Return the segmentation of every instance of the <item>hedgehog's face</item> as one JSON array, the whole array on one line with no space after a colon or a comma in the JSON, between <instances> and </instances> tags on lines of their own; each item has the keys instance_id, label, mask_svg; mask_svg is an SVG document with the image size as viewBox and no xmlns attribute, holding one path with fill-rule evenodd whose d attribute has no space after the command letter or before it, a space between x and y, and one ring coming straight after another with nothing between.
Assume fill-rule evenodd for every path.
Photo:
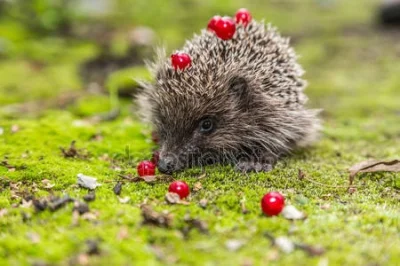
<instances>
[{"instance_id":1,"label":"hedgehog's face","mask_svg":"<svg viewBox=\"0 0 400 266\"><path fill-rule=\"evenodd\" d=\"M158 164L158 168L161 172L169 174L187 167L214 163L226 160L230 161L234 159L236 151L240 150L239 146L243 144L243 136L247 134L251 129L251 122L247 113L250 99L251 98L247 90L248 84L245 79L236 77L227 81L226 83L215 89L216 93L208 94L190 94L185 95L173 94L164 95L155 105L154 110L154 122L160 138L160 159Z\"/></svg>"}]
</instances>

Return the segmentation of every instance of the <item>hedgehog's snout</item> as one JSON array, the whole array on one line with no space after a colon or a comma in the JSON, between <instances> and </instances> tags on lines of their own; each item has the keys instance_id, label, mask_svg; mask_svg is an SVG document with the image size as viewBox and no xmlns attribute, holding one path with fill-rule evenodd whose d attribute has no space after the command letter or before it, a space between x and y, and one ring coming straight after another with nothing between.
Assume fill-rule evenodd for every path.
<instances>
[{"instance_id":1,"label":"hedgehog's snout","mask_svg":"<svg viewBox=\"0 0 400 266\"><path fill-rule=\"evenodd\" d=\"M175 170L176 172L176 164L173 156L164 156L160 158L157 164L157 167L160 172L166 174L172 174Z\"/></svg>"}]
</instances>

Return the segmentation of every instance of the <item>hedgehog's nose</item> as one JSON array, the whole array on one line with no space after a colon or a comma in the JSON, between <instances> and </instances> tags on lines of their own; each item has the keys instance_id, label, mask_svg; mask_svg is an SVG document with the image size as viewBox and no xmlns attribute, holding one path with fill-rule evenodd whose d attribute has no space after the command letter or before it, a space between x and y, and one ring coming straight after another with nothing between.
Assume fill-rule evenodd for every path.
<instances>
[{"instance_id":1,"label":"hedgehog's nose","mask_svg":"<svg viewBox=\"0 0 400 266\"><path fill-rule=\"evenodd\" d=\"M174 162L173 158L169 157L162 157L164 158L160 158L157 164L158 170L163 173L166 174L172 174L172 173L174 170Z\"/></svg>"}]
</instances>

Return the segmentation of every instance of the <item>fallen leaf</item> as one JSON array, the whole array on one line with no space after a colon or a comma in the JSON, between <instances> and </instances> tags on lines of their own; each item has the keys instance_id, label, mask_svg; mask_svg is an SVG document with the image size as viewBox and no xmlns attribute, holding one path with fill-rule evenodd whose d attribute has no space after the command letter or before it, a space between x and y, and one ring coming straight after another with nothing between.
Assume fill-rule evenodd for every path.
<instances>
[{"instance_id":1,"label":"fallen leaf","mask_svg":"<svg viewBox=\"0 0 400 266\"><path fill-rule=\"evenodd\" d=\"M305 177L305 173L300 169L298 169L298 176L299 180L303 180Z\"/></svg>"},{"instance_id":2,"label":"fallen leaf","mask_svg":"<svg viewBox=\"0 0 400 266\"><path fill-rule=\"evenodd\" d=\"M190 227L189 230L193 228L200 230L198 231L204 234L208 234L208 225L205 221L198 219L194 219L189 216L190 215L185 215L184 220L189 226Z\"/></svg>"},{"instance_id":3,"label":"fallen leaf","mask_svg":"<svg viewBox=\"0 0 400 266\"><path fill-rule=\"evenodd\" d=\"M98 218L98 213L92 212L86 212L88 213L84 213L81 217L83 219L89 221L96 221Z\"/></svg>"},{"instance_id":4,"label":"fallen leaf","mask_svg":"<svg viewBox=\"0 0 400 266\"><path fill-rule=\"evenodd\" d=\"M243 246L245 242L243 240L231 239L232 240L228 240L225 242L225 246L228 250L233 252L238 250Z\"/></svg>"},{"instance_id":5,"label":"fallen leaf","mask_svg":"<svg viewBox=\"0 0 400 266\"><path fill-rule=\"evenodd\" d=\"M75 147L76 141L72 141L69 148L66 149L62 147L60 147L60 149L63 154L65 158L77 157L78 155L78 151Z\"/></svg>"},{"instance_id":6,"label":"fallen leaf","mask_svg":"<svg viewBox=\"0 0 400 266\"><path fill-rule=\"evenodd\" d=\"M99 186L101 185L97 183L97 179L93 177L84 175L80 173L77 176L77 183L82 187L87 188L92 190Z\"/></svg>"},{"instance_id":7,"label":"fallen leaf","mask_svg":"<svg viewBox=\"0 0 400 266\"><path fill-rule=\"evenodd\" d=\"M306 215L302 212L297 209L292 205L286 205L282 211L282 216L287 219L290 220L301 220L306 218Z\"/></svg>"},{"instance_id":8,"label":"fallen leaf","mask_svg":"<svg viewBox=\"0 0 400 266\"><path fill-rule=\"evenodd\" d=\"M160 227L164 227L169 228L172 224L172 216L168 213L160 213L153 210L149 205L143 204L141 207L143 220L141 224L148 224L155 225Z\"/></svg>"},{"instance_id":9,"label":"fallen leaf","mask_svg":"<svg viewBox=\"0 0 400 266\"><path fill-rule=\"evenodd\" d=\"M296 244L296 247L305 251L311 256L320 256L324 254L326 252L324 248L320 246L314 246L302 244Z\"/></svg>"},{"instance_id":10,"label":"fallen leaf","mask_svg":"<svg viewBox=\"0 0 400 266\"><path fill-rule=\"evenodd\" d=\"M208 202L208 200L204 198L202 199L201 199L199 203L200 207L202 207L204 210L207 206Z\"/></svg>"},{"instance_id":11,"label":"fallen leaf","mask_svg":"<svg viewBox=\"0 0 400 266\"><path fill-rule=\"evenodd\" d=\"M166 192L165 198L166 202L170 204L176 204L180 202L180 197L177 193L169 192L167 194Z\"/></svg>"},{"instance_id":12,"label":"fallen leaf","mask_svg":"<svg viewBox=\"0 0 400 266\"><path fill-rule=\"evenodd\" d=\"M357 190L357 188L353 187L349 187L348 190L349 195L350 194L354 194Z\"/></svg>"},{"instance_id":13,"label":"fallen leaf","mask_svg":"<svg viewBox=\"0 0 400 266\"><path fill-rule=\"evenodd\" d=\"M21 203L20 207L25 208L30 208L32 205L32 200L28 200L28 201L24 199L22 199L22 203Z\"/></svg>"},{"instance_id":14,"label":"fallen leaf","mask_svg":"<svg viewBox=\"0 0 400 266\"><path fill-rule=\"evenodd\" d=\"M48 189L52 188L56 185L49 182L51 181L47 179L43 179L42 182L43 186L44 184L43 188Z\"/></svg>"},{"instance_id":15,"label":"fallen leaf","mask_svg":"<svg viewBox=\"0 0 400 266\"><path fill-rule=\"evenodd\" d=\"M193 191L198 191L202 189L202 185L201 182L196 182L193 186Z\"/></svg>"},{"instance_id":16,"label":"fallen leaf","mask_svg":"<svg viewBox=\"0 0 400 266\"><path fill-rule=\"evenodd\" d=\"M207 173L205 173L201 174L201 175L196 178L199 179L199 180L205 178L207 175Z\"/></svg>"},{"instance_id":17,"label":"fallen leaf","mask_svg":"<svg viewBox=\"0 0 400 266\"><path fill-rule=\"evenodd\" d=\"M349 168L350 175L349 180L351 185L353 184L354 178L358 173L363 173L384 172L400 172L400 159L394 159L396 160L389 161L373 160L369 160L358 163Z\"/></svg>"},{"instance_id":18,"label":"fallen leaf","mask_svg":"<svg viewBox=\"0 0 400 266\"><path fill-rule=\"evenodd\" d=\"M139 177L144 181L148 183L154 182L157 181L157 177L154 175L147 175L149 176L145 176Z\"/></svg>"}]
</instances>

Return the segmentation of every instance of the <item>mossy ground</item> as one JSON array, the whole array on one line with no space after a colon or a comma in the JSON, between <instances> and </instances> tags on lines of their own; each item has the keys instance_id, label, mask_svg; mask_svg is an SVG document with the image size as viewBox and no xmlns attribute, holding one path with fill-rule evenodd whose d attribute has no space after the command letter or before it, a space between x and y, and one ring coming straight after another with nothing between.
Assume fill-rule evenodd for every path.
<instances>
[{"instance_id":1,"label":"mossy ground","mask_svg":"<svg viewBox=\"0 0 400 266\"><path fill-rule=\"evenodd\" d=\"M38 262L64 265L72 262L81 253L85 253L85 240L100 238L101 255L89 257L89 265L148 265L167 264L194 265L263 265L267 264L304 265L398 265L400 261L400 175L395 173L365 174L356 179L356 192L348 193L348 167L367 158L391 159L400 157L400 95L399 32L382 30L373 25L375 1L311 1L273 2L266 4L262 1L221 1L217 4L206 1L152 1L152 5L140 0L124 4L111 21L121 27L130 23L153 26L162 41L174 49L203 26L209 17L215 13L232 14L238 7L247 6L257 19L264 18L281 28L285 35L294 36L293 43L307 72L306 77L310 84L307 90L310 100L310 106L323 109L324 128L321 140L313 148L300 151L278 163L274 170L268 173L240 175L228 167L217 166L190 170L174 175L175 179L183 179L191 186L200 181L202 189L192 193L188 205L168 205L163 201L169 183L161 181L154 184L124 182L121 195L132 198L127 204L121 204L112 190L121 174L134 174L137 161L149 158L154 147L150 139L150 129L131 114L129 101L121 101L122 114L116 121L94 122L87 118L110 109L109 96L86 93L77 101L63 109L52 108L35 113L9 112L11 104L55 98L72 91L84 91L78 75L79 64L98 53L98 48L91 42L50 37L38 40L28 34L23 27L14 21L3 20L0 30L10 42L7 54L0 62L0 126L4 131L0 138L0 154L15 170L0 166L0 210L8 210L0 219L0 265L23 265ZM37 187L36 197L67 194L79 199L88 192L75 185L78 172L97 177L102 186L96 189L96 200L89 205L92 212L99 213L96 221L80 220L78 225L73 224L71 204L55 212L35 213L32 207L11 207L22 200L12 197L10 188L4 180L22 181L21 190L31 191L35 183ZM306 212L309 217L303 221L290 222L281 217L268 218L261 215L259 203L263 194L274 190L282 192L289 203ZM264 235L264 231L279 236L287 236L297 242L322 246L327 250L323 256L311 257L301 250L288 254L278 252ZM142 220L139 205L145 201L159 211L166 210L173 214L173 227L169 229L141 225ZM193 230L186 240L181 233L185 213L208 223L210 233L205 235ZM63 158L59 147L68 147L72 140L89 153L88 159ZM225 242L232 239L244 241L243 247L234 253L225 247ZM47 179L55 186L46 190L42 179ZM204 197L209 205L203 210L198 203ZM128 236L120 240L118 233L127 228ZM307 175L305 179L298 179L299 168ZM241 205L244 200L248 213L243 215ZM32 242L32 233L41 239ZM101 139L92 139L95 134L102 135ZM206 177L198 179L204 170Z\"/></svg>"}]
</instances>

